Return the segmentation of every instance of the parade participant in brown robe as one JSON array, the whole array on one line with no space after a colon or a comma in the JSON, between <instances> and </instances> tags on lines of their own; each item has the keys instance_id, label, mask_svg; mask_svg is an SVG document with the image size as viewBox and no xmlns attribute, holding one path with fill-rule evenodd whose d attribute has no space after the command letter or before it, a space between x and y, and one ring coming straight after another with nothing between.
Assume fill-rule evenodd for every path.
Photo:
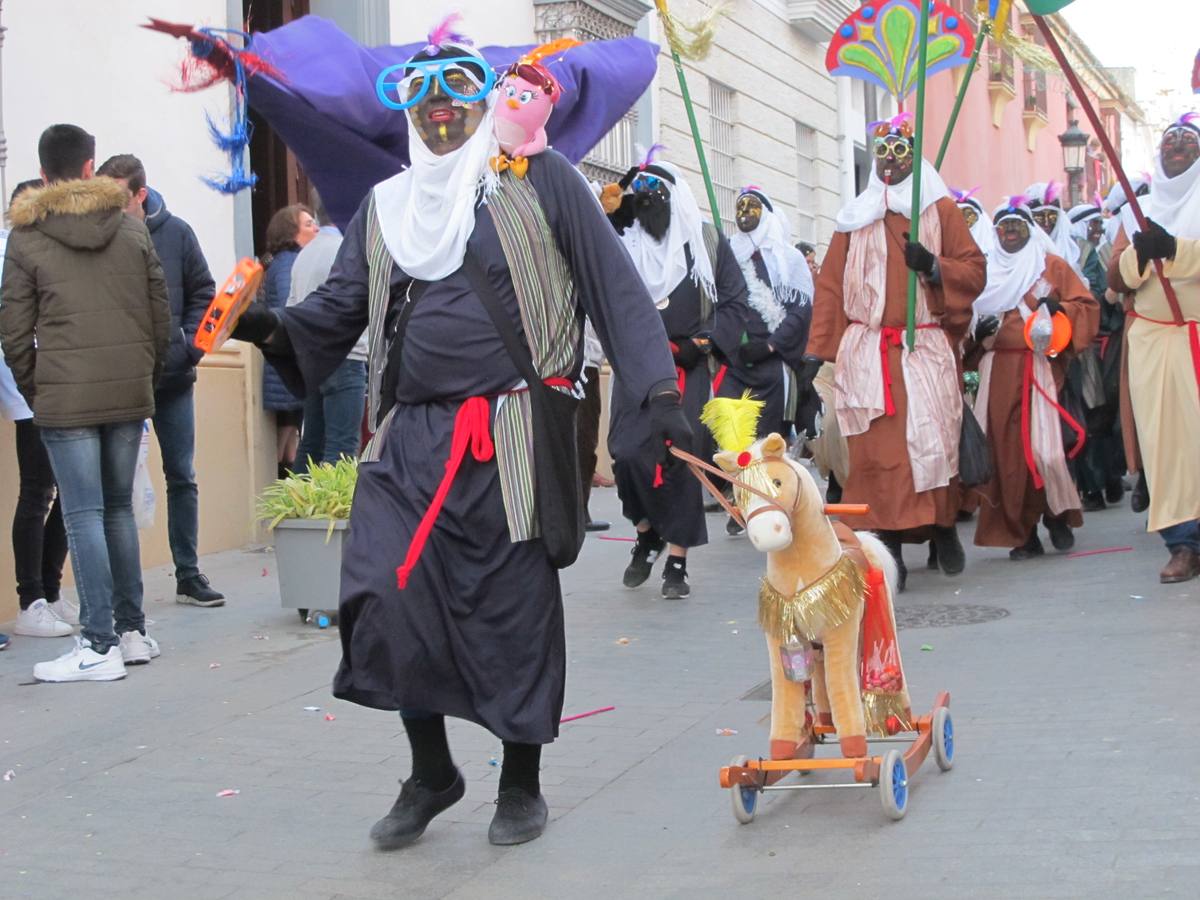
<instances>
[{"instance_id":1,"label":"parade participant in brown robe","mask_svg":"<svg viewBox=\"0 0 1200 900\"><path fill-rule=\"evenodd\" d=\"M1071 357L1089 346L1099 327L1099 305L1068 262L1053 253L1055 248L1023 202L1012 202L995 211L997 246L989 256L987 286L976 301L973 335L967 346L966 364L980 370L980 386L975 408L991 443L994 475L985 488L975 545L1013 548L1009 554L1014 561L1044 555L1036 524L1042 518L1055 549L1068 550L1075 544L1071 528L1082 525L1079 496L1069 473L1063 439L1063 421L1083 440L1084 427L1063 410L1058 399ZM1053 358L1030 349L1025 338L1026 321L1044 305L1051 316L1062 311L1072 323L1070 347Z\"/></svg>"},{"instance_id":2,"label":"parade participant in brown robe","mask_svg":"<svg viewBox=\"0 0 1200 900\"><path fill-rule=\"evenodd\" d=\"M871 505L862 527L879 531L900 564L902 584L905 572L900 555L901 541L935 540L940 565L947 574L961 573L965 559L955 526L961 491L958 476L958 444L961 427L962 395L957 349L969 326L972 302L984 285L986 263L949 192L931 165L923 166L920 243L911 240L912 144L909 122L899 119L877 125L875 136L876 164L866 191L842 209L817 282L808 351L814 357L835 362L835 406L839 424L848 442L850 465L842 501ZM905 343L909 270L919 272L915 350L909 351Z\"/></svg>"}]
</instances>

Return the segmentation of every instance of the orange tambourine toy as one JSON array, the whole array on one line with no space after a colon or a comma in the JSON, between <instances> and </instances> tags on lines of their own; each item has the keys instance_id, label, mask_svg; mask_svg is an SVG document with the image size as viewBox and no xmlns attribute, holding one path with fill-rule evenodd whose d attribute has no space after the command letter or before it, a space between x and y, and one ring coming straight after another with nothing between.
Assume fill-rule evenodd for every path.
<instances>
[{"instance_id":1,"label":"orange tambourine toy","mask_svg":"<svg viewBox=\"0 0 1200 900\"><path fill-rule=\"evenodd\" d=\"M211 301L197 330L194 342L195 346L206 353L214 353L228 340L241 315L255 298L264 273L262 265L254 259L248 257L240 260L234 270Z\"/></svg>"},{"instance_id":2,"label":"orange tambourine toy","mask_svg":"<svg viewBox=\"0 0 1200 900\"><path fill-rule=\"evenodd\" d=\"M1048 357L1053 358L1068 348L1071 342L1073 331L1069 317L1061 311L1053 314L1051 319L1052 325L1052 332L1049 344L1045 352ZM1032 336L1032 330L1035 324L1036 316L1031 316L1025 321L1024 334L1025 341L1029 349L1037 351Z\"/></svg>"}]
</instances>

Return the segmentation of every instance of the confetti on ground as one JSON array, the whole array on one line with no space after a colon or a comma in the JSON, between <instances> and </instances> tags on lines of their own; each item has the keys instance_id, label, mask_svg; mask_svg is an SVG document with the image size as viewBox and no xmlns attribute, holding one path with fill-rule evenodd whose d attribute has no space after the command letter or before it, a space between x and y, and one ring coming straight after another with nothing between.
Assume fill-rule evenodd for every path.
<instances>
[{"instance_id":1,"label":"confetti on ground","mask_svg":"<svg viewBox=\"0 0 1200 900\"><path fill-rule=\"evenodd\" d=\"M5 772L2 779L6 782L9 782L15 779L16 775L14 770L10 769Z\"/></svg>"},{"instance_id":2,"label":"confetti on ground","mask_svg":"<svg viewBox=\"0 0 1200 900\"><path fill-rule=\"evenodd\" d=\"M1115 553L1130 552L1134 549L1130 546L1124 546L1120 547L1114 547L1083 551L1074 552L1067 555L1068 559L1082 558L1097 555Z\"/></svg>"},{"instance_id":3,"label":"confetti on ground","mask_svg":"<svg viewBox=\"0 0 1200 900\"><path fill-rule=\"evenodd\" d=\"M143 750L147 749L147 745L139 745L134 748L138 750Z\"/></svg>"},{"instance_id":4,"label":"confetti on ground","mask_svg":"<svg viewBox=\"0 0 1200 900\"><path fill-rule=\"evenodd\" d=\"M737 629L731 629L731 634L735 635L739 634L739 630Z\"/></svg>"},{"instance_id":5,"label":"confetti on ground","mask_svg":"<svg viewBox=\"0 0 1200 900\"><path fill-rule=\"evenodd\" d=\"M488 761L489 766L498 767L500 764L498 760L494 755Z\"/></svg>"},{"instance_id":6,"label":"confetti on ground","mask_svg":"<svg viewBox=\"0 0 1200 900\"><path fill-rule=\"evenodd\" d=\"M606 536L600 536L599 540L603 541L622 542L628 542L635 543L637 539L628 537Z\"/></svg>"},{"instance_id":7,"label":"confetti on ground","mask_svg":"<svg viewBox=\"0 0 1200 900\"><path fill-rule=\"evenodd\" d=\"M326 714L324 718L327 722L335 721L335 715L331 714Z\"/></svg>"},{"instance_id":8,"label":"confetti on ground","mask_svg":"<svg viewBox=\"0 0 1200 900\"><path fill-rule=\"evenodd\" d=\"M926 652L932 652L934 649L933 645L927 644L923 644L920 649Z\"/></svg>"},{"instance_id":9,"label":"confetti on ground","mask_svg":"<svg viewBox=\"0 0 1200 900\"><path fill-rule=\"evenodd\" d=\"M730 620L725 623L728 625L733 625L737 624L737 620Z\"/></svg>"},{"instance_id":10,"label":"confetti on ground","mask_svg":"<svg viewBox=\"0 0 1200 900\"><path fill-rule=\"evenodd\" d=\"M627 645L631 643L631 639L627 637L619 637L616 642L619 645Z\"/></svg>"},{"instance_id":11,"label":"confetti on ground","mask_svg":"<svg viewBox=\"0 0 1200 900\"><path fill-rule=\"evenodd\" d=\"M217 662L210 662L208 669L216 669L221 667L221 663Z\"/></svg>"},{"instance_id":12,"label":"confetti on ground","mask_svg":"<svg viewBox=\"0 0 1200 900\"><path fill-rule=\"evenodd\" d=\"M264 566L261 573L261 577L267 577L268 575L268 568Z\"/></svg>"},{"instance_id":13,"label":"confetti on ground","mask_svg":"<svg viewBox=\"0 0 1200 900\"><path fill-rule=\"evenodd\" d=\"M727 728L718 728L715 732L717 736L733 736L738 734L738 730Z\"/></svg>"},{"instance_id":14,"label":"confetti on ground","mask_svg":"<svg viewBox=\"0 0 1200 900\"><path fill-rule=\"evenodd\" d=\"M1131 594L1130 599L1139 600L1143 600L1146 598L1142 595L1137 595Z\"/></svg>"},{"instance_id":15,"label":"confetti on ground","mask_svg":"<svg viewBox=\"0 0 1200 900\"><path fill-rule=\"evenodd\" d=\"M240 789L224 789L216 793L216 797L221 798L236 796L240 794Z\"/></svg>"},{"instance_id":16,"label":"confetti on ground","mask_svg":"<svg viewBox=\"0 0 1200 900\"><path fill-rule=\"evenodd\" d=\"M255 640L266 641L270 640L269 635L261 634L252 634L252 639Z\"/></svg>"},{"instance_id":17,"label":"confetti on ground","mask_svg":"<svg viewBox=\"0 0 1200 900\"><path fill-rule=\"evenodd\" d=\"M615 710L615 706L607 706L586 712L566 717L560 720L560 724L569 722L601 714L607 712Z\"/></svg>"},{"instance_id":18,"label":"confetti on ground","mask_svg":"<svg viewBox=\"0 0 1200 900\"><path fill-rule=\"evenodd\" d=\"M320 711L320 706L306 706L303 711L312 712Z\"/></svg>"}]
</instances>

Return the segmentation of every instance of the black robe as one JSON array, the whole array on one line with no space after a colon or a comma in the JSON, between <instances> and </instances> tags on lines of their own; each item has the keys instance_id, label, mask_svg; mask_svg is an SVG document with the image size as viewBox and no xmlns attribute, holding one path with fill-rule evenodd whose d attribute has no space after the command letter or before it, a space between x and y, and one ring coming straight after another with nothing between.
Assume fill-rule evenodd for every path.
<instances>
[{"instance_id":1,"label":"black robe","mask_svg":"<svg viewBox=\"0 0 1200 900\"><path fill-rule=\"evenodd\" d=\"M405 591L398 590L396 570L444 474L457 408L468 397L487 396L494 416L496 395L514 388L520 377L487 313L461 270L428 287L408 322L396 399L398 403L379 461L362 463L343 554L340 617L343 658L333 684L336 697L379 709L431 711L474 721L504 740L546 744L557 736L565 685L565 639L559 578L539 539L516 543L510 541L495 460L480 464L468 453ZM585 182L561 155L550 150L530 160L529 174L558 245L573 274L581 314L591 318L606 353L638 402L673 383L673 366L661 320L629 258ZM367 324L366 200L350 226L326 284L282 316L294 353L284 375L314 391L345 357ZM480 207L469 243L519 331L520 315L511 277L490 213ZM396 269L391 286L393 301L402 295L410 278Z\"/></svg>"},{"instance_id":2,"label":"black robe","mask_svg":"<svg viewBox=\"0 0 1200 900\"><path fill-rule=\"evenodd\" d=\"M654 488L659 449L644 417L636 415L641 400L637 384L625 380L618 369L613 383L609 446L617 488L625 517L635 524L646 519L666 542L687 548L707 543L701 486L685 466L674 463L663 468L663 484ZM741 270L726 237L719 237L714 273L717 301L706 320L701 290L691 278L692 250L687 246L688 274L670 294L668 305L658 312L668 335L675 344L699 335L711 338L714 355L732 356L744 337L750 312L745 303L747 290ZM707 358L703 358L685 374L683 404L695 436L699 456L711 455L711 440L707 428L700 423L701 408L711 397L711 374Z\"/></svg>"}]
</instances>

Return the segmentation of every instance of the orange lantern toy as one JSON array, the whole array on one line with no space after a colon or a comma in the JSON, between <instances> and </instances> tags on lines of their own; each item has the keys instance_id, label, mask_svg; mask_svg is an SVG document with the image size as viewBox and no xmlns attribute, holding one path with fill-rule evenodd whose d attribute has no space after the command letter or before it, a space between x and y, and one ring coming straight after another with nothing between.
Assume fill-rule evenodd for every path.
<instances>
[{"instance_id":1,"label":"orange lantern toy","mask_svg":"<svg viewBox=\"0 0 1200 900\"><path fill-rule=\"evenodd\" d=\"M234 270L211 301L197 330L194 341L195 346L206 353L212 353L219 349L229 337L241 315L254 299L264 274L263 266L254 259L248 257L240 260Z\"/></svg>"},{"instance_id":2,"label":"orange lantern toy","mask_svg":"<svg viewBox=\"0 0 1200 900\"><path fill-rule=\"evenodd\" d=\"M1072 337L1072 326L1069 318L1064 312L1056 312L1052 318L1052 334L1049 346L1045 352L1048 357L1053 358L1066 349L1070 345ZM1035 350L1031 335L1036 316L1031 316L1025 321L1024 334L1025 341L1030 350Z\"/></svg>"}]
</instances>

